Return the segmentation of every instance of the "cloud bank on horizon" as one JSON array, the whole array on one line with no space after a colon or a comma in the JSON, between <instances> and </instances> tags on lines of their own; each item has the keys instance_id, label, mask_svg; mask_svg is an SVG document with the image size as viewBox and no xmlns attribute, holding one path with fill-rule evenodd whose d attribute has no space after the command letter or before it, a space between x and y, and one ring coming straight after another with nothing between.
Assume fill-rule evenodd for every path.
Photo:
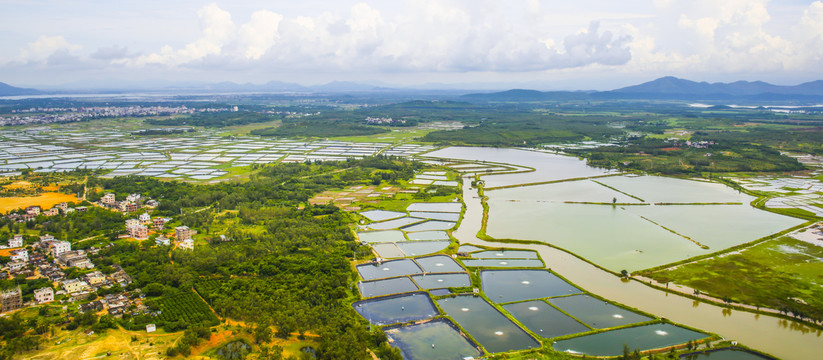
<instances>
[{"instance_id":1,"label":"cloud bank on horizon","mask_svg":"<svg viewBox=\"0 0 823 360\"><path fill-rule=\"evenodd\" d=\"M565 81L582 78L594 85L600 80L671 74L700 79L731 77L806 81L819 78L823 71L823 1L691 0L582 1L569 4L536 0L505 2L489 0L328 1L308 0L295 4L276 2L212 2L184 1L168 3L153 0L119 3L88 1L70 2L44 1L47 5L14 0L0 0L7 9L0 17L0 35L10 40L0 44L0 80L39 85L51 81L81 81L85 78L148 79L172 79L180 81L250 81L258 83L273 80L312 82L366 79L412 84L426 82Z\"/></svg>"}]
</instances>

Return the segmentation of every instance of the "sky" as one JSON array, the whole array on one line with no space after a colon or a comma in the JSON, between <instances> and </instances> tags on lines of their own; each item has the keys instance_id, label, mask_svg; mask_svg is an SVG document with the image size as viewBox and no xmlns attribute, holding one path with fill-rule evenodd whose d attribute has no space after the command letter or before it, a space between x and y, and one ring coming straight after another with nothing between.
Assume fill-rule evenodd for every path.
<instances>
[{"instance_id":1,"label":"sky","mask_svg":"<svg viewBox=\"0 0 823 360\"><path fill-rule=\"evenodd\" d=\"M412 87L512 88L522 87L546 90L605 90L644 82L663 76L675 76L697 81L724 82L743 80L762 80L786 86L823 78L823 1L790 0L589 0L569 1L547 0L268 0L264 1L128 0L0 0L0 83L36 88L79 87L157 86L222 82L253 83L280 81L311 85L340 81Z\"/></svg>"}]
</instances>

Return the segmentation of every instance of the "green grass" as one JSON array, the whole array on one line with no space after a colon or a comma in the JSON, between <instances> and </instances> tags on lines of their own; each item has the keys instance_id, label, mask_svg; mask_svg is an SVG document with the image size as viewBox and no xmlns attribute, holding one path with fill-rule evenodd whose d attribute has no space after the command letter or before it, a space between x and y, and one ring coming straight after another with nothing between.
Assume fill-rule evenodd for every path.
<instances>
[{"instance_id":1,"label":"green grass","mask_svg":"<svg viewBox=\"0 0 823 360\"><path fill-rule=\"evenodd\" d=\"M781 237L726 256L709 259L680 266L673 270L663 270L648 275L661 282L673 282L695 288L710 295L722 298L727 297L737 302L776 309L791 309L802 312L817 319L823 318L823 288L819 285L823 280L823 248L819 247L788 237Z\"/></svg>"},{"instance_id":2,"label":"green grass","mask_svg":"<svg viewBox=\"0 0 823 360\"><path fill-rule=\"evenodd\" d=\"M381 142L402 143L415 142L417 138L423 137L434 129L404 128L389 128L392 132L371 135L359 136L353 136L335 137L334 140L356 142Z\"/></svg>"}]
</instances>

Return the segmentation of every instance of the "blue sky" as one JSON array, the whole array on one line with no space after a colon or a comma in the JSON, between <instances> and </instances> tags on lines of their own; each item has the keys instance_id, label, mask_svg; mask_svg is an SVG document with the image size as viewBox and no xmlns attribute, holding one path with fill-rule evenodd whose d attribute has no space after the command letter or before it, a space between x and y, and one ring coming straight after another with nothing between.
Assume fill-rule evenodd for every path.
<instances>
[{"instance_id":1,"label":"blue sky","mask_svg":"<svg viewBox=\"0 0 823 360\"><path fill-rule=\"evenodd\" d=\"M115 1L0 0L0 81L19 86L51 87L61 85L116 86L120 84L156 85L224 81L262 83L274 80L312 85L336 80L415 86L437 83L479 87L526 87L542 89L609 89L669 75L704 81L764 80L784 85L823 79L823 1L709 0L542 1L430 0L353 1L339 0L267 1Z\"/></svg>"}]
</instances>

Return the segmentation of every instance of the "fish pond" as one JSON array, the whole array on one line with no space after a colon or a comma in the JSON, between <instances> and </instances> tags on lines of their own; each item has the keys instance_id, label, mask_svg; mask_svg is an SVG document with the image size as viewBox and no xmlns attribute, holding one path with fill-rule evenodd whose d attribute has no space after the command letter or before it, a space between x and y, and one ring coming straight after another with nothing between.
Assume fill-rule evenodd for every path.
<instances>
[{"instance_id":1,"label":"fish pond","mask_svg":"<svg viewBox=\"0 0 823 360\"><path fill-rule=\"evenodd\" d=\"M538 259L537 253L533 251L515 250L488 250L471 254L471 258L486 259L494 259L498 258L503 259Z\"/></svg>"},{"instance_id":2,"label":"fish pond","mask_svg":"<svg viewBox=\"0 0 823 360\"><path fill-rule=\"evenodd\" d=\"M616 356L622 354L625 344L630 349L646 350L663 348L686 343L692 340L698 340L708 337L708 335L670 324L654 324L620 329L558 341L553 344L554 349L558 351L595 356Z\"/></svg>"},{"instance_id":3,"label":"fish pond","mask_svg":"<svg viewBox=\"0 0 823 360\"><path fill-rule=\"evenodd\" d=\"M352 305L357 312L371 323L377 325L385 325L423 320L435 317L439 314L437 309L428 294L421 292L407 294L388 296L386 297L369 299L356 302Z\"/></svg>"},{"instance_id":4,"label":"fish pond","mask_svg":"<svg viewBox=\"0 0 823 360\"><path fill-rule=\"evenodd\" d=\"M590 328L567 315L541 300L536 300L503 305L503 308L508 312L516 319L534 333L545 338L549 338L579 333L590 331Z\"/></svg>"},{"instance_id":5,"label":"fish pond","mask_svg":"<svg viewBox=\"0 0 823 360\"><path fill-rule=\"evenodd\" d=\"M414 258L416 262L426 273L460 272L465 271L455 260L448 256L444 255L434 255L434 256Z\"/></svg>"},{"instance_id":6,"label":"fish pond","mask_svg":"<svg viewBox=\"0 0 823 360\"><path fill-rule=\"evenodd\" d=\"M446 240L442 241L412 241L395 243L401 252L403 252L405 256L414 256L430 254L444 250L449 246L450 242L451 241Z\"/></svg>"},{"instance_id":7,"label":"fish pond","mask_svg":"<svg viewBox=\"0 0 823 360\"><path fill-rule=\"evenodd\" d=\"M445 319L437 319L424 323L392 328L385 331L388 337L393 340L392 344L401 349L404 359L417 360L441 360L460 359L476 357L482 354L472 342L462 335L452 323Z\"/></svg>"},{"instance_id":8,"label":"fish pond","mask_svg":"<svg viewBox=\"0 0 823 360\"><path fill-rule=\"evenodd\" d=\"M438 299L437 304L490 353L502 352L540 347L540 343L516 325L488 303L483 298L469 295Z\"/></svg>"},{"instance_id":9,"label":"fish pond","mask_svg":"<svg viewBox=\"0 0 823 360\"><path fill-rule=\"evenodd\" d=\"M378 231L358 232L357 234L361 242L368 243L386 243L399 242L406 241L406 238L401 231L395 230L388 230L384 231Z\"/></svg>"},{"instance_id":10,"label":"fish pond","mask_svg":"<svg viewBox=\"0 0 823 360\"><path fill-rule=\"evenodd\" d=\"M421 232L416 232L407 234L409 240L421 241L432 240L449 240L450 238L446 231L423 231Z\"/></svg>"},{"instance_id":11,"label":"fish pond","mask_svg":"<svg viewBox=\"0 0 823 360\"><path fill-rule=\"evenodd\" d=\"M397 218L406 216L406 213L402 212L391 211L381 210L368 210L360 212L360 216L361 215L365 217L371 221L383 221Z\"/></svg>"},{"instance_id":12,"label":"fish pond","mask_svg":"<svg viewBox=\"0 0 823 360\"><path fill-rule=\"evenodd\" d=\"M418 291L418 287L407 277L398 277L389 279L370 281L359 282L358 287L362 297L367 298L414 291Z\"/></svg>"},{"instance_id":13,"label":"fish pond","mask_svg":"<svg viewBox=\"0 0 823 360\"><path fill-rule=\"evenodd\" d=\"M652 318L630 311L607 302L588 295L577 295L573 296L549 299L548 302L579 320L594 328L602 329L649 321L653 320Z\"/></svg>"},{"instance_id":14,"label":"fish pond","mask_svg":"<svg viewBox=\"0 0 823 360\"><path fill-rule=\"evenodd\" d=\"M546 270L484 270L480 275L483 290L490 300L499 303L503 303L560 296L581 293L581 290Z\"/></svg>"},{"instance_id":15,"label":"fish pond","mask_svg":"<svg viewBox=\"0 0 823 360\"><path fill-rule=\"evenodd\" d=\"M408 232L426 231L439 230L447 230L452 228L457 224L454 222L435 220L428 220L426 221L403 227L402 230Z\"/></svg>"},{"instance_id":16,"label":"fish pond","mask_svg":"<svg viewBox=\"0 0 823 360\"><path fill-rule=\"evenodd\" d=\"M422 273L422 271L414 261L410 259L400 259L380 263L376 262L359 265L356 268L361 277L365 280L369 280L403 276Z\"/></svg>"},{"instance_id":17,"label":"fish pond","mask_svg":"<svg viewBox=\"0 0 823 360\"><path fill-rule=\"evenodd\" d=\"M466 259L461 261L467 267L486 267L511 268L530 267L541 268L545 266L542 261L537 259Z\"/></svg>"},{"instance_id":18,"label":"fish pond","mask_svg":"<svg viewBox=\"0 0 823 360\"><path fill-rule=\"evenodd\" d=\"M724 349L714 350L709 351L692 353L686 354L679 357L682 360L773 360L773 358L765 356L742 349L732 348L728 348Z\"/></svg>"},{"instance_id":19,"label":"fish pond","mask_svg":"<svg viewBox=\"0 0 823 360\"><path fill-rule=\"evenodd\" d=\"M453 274L438 274L416 275L412 276L412 278L417 285L422 289L433 289L455 287L466 287L471 286L471 281L468 274L464 273L457 273Z\"/></svg>"}]
</instances>

